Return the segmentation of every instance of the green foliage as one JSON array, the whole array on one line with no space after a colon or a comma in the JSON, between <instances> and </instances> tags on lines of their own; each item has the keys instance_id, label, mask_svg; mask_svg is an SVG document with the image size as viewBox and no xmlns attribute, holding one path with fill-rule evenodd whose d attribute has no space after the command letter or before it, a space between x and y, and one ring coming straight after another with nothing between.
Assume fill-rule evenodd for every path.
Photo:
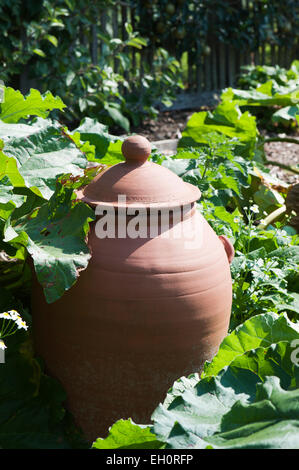
<instances>
[{"instance_id":1,"label":"green foliage","mask_svg":"<svg viewBox=\"0 0 299 470\"><path fill-rule=\"evenodd\" d=\"M235 102L236 105L243 106L277 106L284 107L297 104L299 101L299 81L287 87L277 87L273 81L269 81L260 85L254 90L245 90L229 89L222 94L222 99Z\"/></svg>"},{"instance_id":2,"label":"green foliage","mask_svg":"<svg viewBox=\"0 0 299 470\"><path fill-rule=\"evenodd\" d=\"M1 109L0 116L1 121L8 123L17 123L22 118L26 118L29 116L38 116L46 118L51 110L56 109L62 110L65 106L61 99L58 97L53 97L52 93L48 91L42 97L39 90L31 89L29 94L24 98L20 91L17 91L9 87L5 87L3 101L0 106Z\"/></svg>"},{"instance_id":3,"label":"green foliage","mask_svg":"<svg viewBox=\"0 0 299 470\"><path fill-rule=\"evenodd\" d=\"M228 100L224 100L213 112L209 111L194 113L189 120L179 142L179 147L196 146L200 144L209 142L211 133L218 133L229 138L238 138L238 153L244 157L253 158L256 143L258 136L258 132L256 126L255 118L247 112L241 113L240 109L233 103Z\"/></svg>"},{"instance_id":4,"label":"green foliage","mask_svg":"<svg viewBox=\"0 0 299 470\"><path fill-rule=\"evenodd\" d=\"M4 234L4 242L8 242L17 248L19 244L27 249L33 260L38 280L43 287L45 296L48 303L53 302L63 295L64 291L70 288L75 282L79 275L79 271L86 268L90 258L90 254L85 242L89 227L88 222L94 220L94 211L84 203L75 201L75 196L72 189L66 188L58 182L56 190L47 203L18 219L13 223L8 224Z\"/></svg>"},{"instance_id":5,"label":"green foliage","mask_svg":"<svg viewBox=\"0 0 299 470\"><path fill-rule=\"evenodd\" d=\"M84 118L80 124L80 126L73 131L72 135L74 140L78 137L79 141L90 144L93 148L88 155L88 160L97 162L98 161L109 166L124 160L121 151L121 146L123 141L123 137L117 137L109 134L108 127L100 123L96 119Z\"/></svg>"},{"instance_id":6,"label":"green foliage","mask_svg":"<svg viewBox=\"0 0 299 470\"><path fill-rule=\"evenodd\" d=\"M294 340L298 341L299 335L298 327L285 318L274 314L266 314L253 317L224 339L217 354L211 363L206 363L202 378L192 376L179 381L170 389L163 405L158 406L153 415L155 435L170 448L183 448L187 445L197 448L205 448L211 445L215 448L298 448L299 442L297 417L295 404L298 394L299 367L292 360L293 349L290 343ZM288 434L285 440L280 437L289 429L293 430L292 439ZM176 393L179 384L181 393Z\"/></svg>"},{"instance_id":7,"label":"green foliage","mask_svg":"<svg viewBox=\"0 0 299 470\"><path fill-rule=\"evenodd\" d=\"M53 302L74 284L81 270L86 268L90 255L85 241L89 228L89 222L94 219L94 213L88 206L76 199L75 190L92 180L97 172L103 170L103 165L89 169L86 153L94 160L98 157L95 146L80 140L80 134L76 131L73 137L67 129L49 119L35 118L32 121L31 116L48 116L48 112L55 107L60 109L62 101L48 93L42 95L32 90L29 96L24 99L21 94L9 88L5 88L5 100L1 107L1 116L13 122L5 123L0 120L1 147L0 158L0 228L2 235L1 248L10 256L19 259L19 263L11 263L3 280L6 285L10 275L14 282L10 289L17 289L27 275L25 267L26 251L32 258L38 279L43 287L47 302ZM28 118L25 124L15 124L18 119ZM110 146L102 150L101 156L105 156ZM21 279L15 278L18 273ZM9 109L11 118L8 118ZM101 132L97 139L102 137Z\"/></svg>"},{"instance_id":8,"label":"green foliage","mask_svg":"<svg viewBox=\"0 0 299 470\"><path fill-rule=\"evenodd\" d=\"M270 128L280 125L289 128L295 128L299 122L299 65L298 61L294 61L288 70L280 67L250 66L246 68L247 73L242 74L238 82L242 89L229 89L224 92L222 96L222 100L229 100L246 109L250 107L257 116L262 126Z\"/></svg>"},{"instance_id":9,"label":"green foliage","mask_svg":"<svg viewBox=\"0 0 299 470\"><path fill-rule=\"evenodd\" d=\"M210 201L206 202L202 201L200 208L204 216L209 222L218 235L226 235L233 242L235 250L235 256L231 266L231 272L233 280L233 302L231 320L231 329L252 316L259 313L271 311L275 312L288 311L289 316L298 318L299 308L298 300L299 286L298 268L299 258L299 238L297 234L287 234L288 226L277 227L269 226L266 231L259 229L255 223L259 218L257 204L245 209L246 217L237 208L231 213L221 206L214 206Z\"/></svg>"},{"instance_id":10,"label":"green foliage","mask_svg":"<svg viewBox=\"0 0 299 470\"><path fill-rule=\"evenodd\" d=\"M298 79L299 63L296 59L291 65L290 69L286 69L281 67L277 65L273 66L259 65L252 65L242 66L242 73L239 78L238 82L238 86L242 89L252 89L256 88L261 84L265 83L271 80L275 81L278 85L283 86L287 86L290 80L294 80Z\"/></svg>"},{"instance_id":11,"label":"green foliage","mask_svg":"<svg viewBox=\"0 0 299 470\"><path fill-rule=\"evenodd\" d=\"M16 78L21 75L25 90L29 82L44 92L49 89L63 97L67 107L62 115L57 108L56 115L65 123L75 125L84 117L96 118L102 123L116 126L129 133L131 123L138 124L144 116L155 117L158 113L156 101L170 104L175 92L181 84L179 63L162 48L157 49L153 60L154 74L152 69L142 72L136 61L140 62L140 54L147 46L148 40L133 30L131 23L125 23L122 35L114 30L111 21L104 27L102 19L108 6L113 6L112 0L104 0L88 3L82 0L75 1L71 0L40 1L38 7L32 0L18 1L13 4L5 0L0 0L0 14L4 20L0 29L1 52L0 57L3 66L0 74L0 78L7 84L15 85ZM131 79L127 79L127 70L132 70ZM142 89L142 93L136 94L137 86ZM38 94L36 90L32 93Z\"/></svg>"},{"instance_id":12,"label":"green foliage","mask_svg":"<svg viewBox=\"0 0 299 470\"><path fill-rule=\"evenodd\" d=\"M299 325L291 322L285 314L278 315L272 312L261 314L252 317L237 327L223 340L217 353L211 362L206 362L202 373L202 377L215 376L226 366L230 364L238 356L240 356L247 351L262 347L266 348L281 341L287 341L291 342L298 339L299 335Z\"/></svg>"},{"instance_id":13,"label":"green foliage","mask_svg":"<svg viewBox=\"0 0 299 470\"><path fill-rule=\"evenodd\" d=\"M194 388L188 390L174 400L167 410L161 405L155 412L153 417L155 421L154 430L158 438L167 443L166 448L172 448L177 449L187 448L263 449L287 449L298 448L298 412L296 404L299 394L299 390L286 389L282 387L278 376L265 376L261 383L257 374L242 364L233 364L215 378L202 379ZM259 361L263 360L270 365L277 360L283 361L284 357L286 344L282 342L269 350L259 349L255 353L247 354L248 360Z\"/></svg>"},{"instance_id":14,"label":"green foliage","mask_svg":"<svg viewBox=\"0 0 299 470\"><path fill-rule=\"evenodd\" d=\"M89 222L94 219L93 211L84 203L76 201L75 190L88 183L104 168L104 164L113 164L123 159L121 152L122 139L109 135L107 127L89 118L85 119L78 128L71 132L56 122L46 118L50 110L54 108L61 109L62 101L48 93L42 95L34 90L25 99L20 93L10 88L5 88L5 100L0 109L2 117L11 122L0 121L1 150L0 157L0 227L2 234L1 248L9 255L19 259L23 265L23 269L19 263L10 265L9 271L14 283L10 288L17 289L27 275L24 265L26 258L26 252L32 257L37 277L43 287L47 302L53 302L74 284L81 270L86 268L90 255L85 241L89 228ZM89 161L98 162L98 166L88 168ZM15 123L22 118L22 124ZM8 110L12 113L8 119Z\"/></svg>"},{"instance_id":15,"label":"green foliage","mask_svg":"<svg viewBox=\"0 0 299 470\"><path fill-rule=\"evenodd\" d=\"M273 250L267 248L267 241L277 234L274 229L271 234L267 233L265 237L265 244L261 247L235 257L232 266L232 274L234 281L233 289L234 297L234 305L232 315L232 324L237 324L256 314L270 310L277 312L288 311L290 316L298 316L299 306L298 302L299 286L297 274L298 270L299 255L298 236L296 241L297 246L288 247L288 243L292 243L291 237L289 237L285 234L281 234L281 239L285 236L285 245ZM256 236L247 242L254 244L256 240ZM259 241L261 246L262 235Z\"/></svg>"},{"instance_id":16,"label":"green foliage","mask_svg":"<svg viewBox=\"0 0 299 470\"><path fill-rule=\"evenodd\" d=\"M101 33L100 37L103 42L100 58L94 57L92 62L89 58L89 51L87 45L81 44L78 39L73 38L76 55L71 59L72 67L70 71L66 64L66 57L62 58L65 66L60 76L51 76L51 88L63 95L68 107L65 118L71 122L79 120L88 113L89 118L97 118L100 122L110 125L115 124L129 133L130 123L128 117L132 118L133 111L128 105L125 95L131 96L133 84L128 82L125 77L125 71L132 66L129 52L131 48L139 50L147 45L146 40L136 35L133 31L130 24L126 24L127 39L123 40ZM50 85L46 68L43 74L43 83L47 89ZM114 71L113 64L116 60L118 64L118 72ZM89 19L88 23L92 25L93 21ZM72 30L74 35L74 28L72 24ZM56 66L60 68L60 62Z\"/></svg>"},{"instance_id":17,"label":"green foliage","mask_svg":"<svg viewBox=\"0 0 299 470\"><path fill-rule=\"evenodd\" d=\"M237 151L240 147L240 141L233 137L230 141L222 135L215 132L204 135L207 143L193 148L180 148L176 155L169 157L164 157L160 163L174 172L188 182L199 187L202 194L202 199L206 200L210 200L216 205L227 205L230 200L242 198L242 189L250 187L250 171L252 171L252 165L243 158L236 155Z\"/></svg>"},{"instance_id":18,"label":"green foliage","mask_svg":"<svg viewBox=\"0 0 299 470\"><path fill-rule=\"evenodd\" d=\"M39 196L48 199L54 194L57 175L64 173L71 173L75 176L82 174L82 170L86 168L88 162L84 154L78 149L73 141L63 132L63 128L59 125L48 122L44 122L40 128L38 120L37 125L32 126L32 133L27 138L10 136L8 139L3 138L4 145L2 159L0 158L0 166L6 164L17 162L18 172L14 165L10 172L7 166L6 173L12 183L22 187L29 188ZM0 121L0 133L2 123Z\"/></svg>"},{"instance_id":19,"label":"green foliage","mask_svg":"<svg viewBox=\"0 0 299 470\"><path fill-rule=\"evenodd\" d=\"M185 88L182 81L181 64L177 59L168 53L166 49L160 47L156 49L151 64L145 63L143 76L137 68L134 70L135 74L133 81L136 83L132 92L126 94L126 106L129 114L134 125L138 125L146 117L157 118L161 104L167 107L171 106L173 102L176 98L177 92Z\"/></svg>"},{"instance_id":20,"label":"green foliage","mask_svg":"<svg viewBox=\"0 0 299 470\"><path fill-rule=\"evenodd\" d=\"M147 426L137 425L130 420L119 420L110 428L108 437L104 439L99 438L93 443L92 448L95 449L156 449L160 448L164 445L157 440L156 436L151 432L151 426Z\"/></svg>"},{"instance_id":21,"label":"green foliage","mask_svg":"<svg viewBox=\"0 0 299 470\"><path fill-rule=\"evenodd\" d=\"M266 76L262 75L262 82L248 89L236 89L228 88L222 92L220 104L212 111L194 113L189 120L179 142L179 148L191 146L193 147L208 143L210 139L210 134L217 133L228 138L237 138L239 142L234 155L240 155L248 159L253 159L261 163L266 162L263 146L267 139L261 136L256 124L256 117L260 126L275 128L278 124L293 128L297 126L299 121L299 71L297 61L294 61L289 71L279 72L274 67L270 68L273 78L264 81ZM256 69L249 73L248 83L252 84L250 77ZM263 67L257 66L258 71ZM279 140L278 136L275 140Z\"/></svg>"}]
</instances>

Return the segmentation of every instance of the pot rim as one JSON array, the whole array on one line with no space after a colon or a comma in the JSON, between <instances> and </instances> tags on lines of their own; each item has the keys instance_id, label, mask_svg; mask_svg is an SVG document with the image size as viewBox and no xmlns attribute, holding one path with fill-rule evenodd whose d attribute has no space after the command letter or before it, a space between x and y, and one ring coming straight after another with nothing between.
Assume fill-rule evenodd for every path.
<instances>
[{"instance_id":1,"label":"pot rim","mask_svg":"<svg viewBox=\"0 0 299 470\"><path fill-rule=\"evenodd\" d=\"M172 209L176 207L181 207L190 204L195 203L201 196L201 192L198 188L191 184L187 182L184 183L190 187L190 197L189 197L182 201L178 201L176 197L172 202L171 200L162 202L148 202L148 199L144 204L139 196L138 201L134 202L130 196L126 202L112 201L99 201L90 198L83 194L85 188L75 191L78 199L81 201L86 203L92 207L98 207L96 206L105 207L123 208L142 209L149 209L153 208L158 209L160 208L163 209L167 208Z\"/></svg>"}]
</instances>

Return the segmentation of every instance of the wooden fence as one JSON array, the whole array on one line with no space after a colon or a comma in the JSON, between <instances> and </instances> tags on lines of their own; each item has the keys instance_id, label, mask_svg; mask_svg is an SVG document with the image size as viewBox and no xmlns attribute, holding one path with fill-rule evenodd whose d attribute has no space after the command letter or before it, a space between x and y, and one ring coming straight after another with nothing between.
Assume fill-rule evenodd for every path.
<instances>
[{"instance_id":1,"label":"wooden fence","mask_svg":"<svg viewBox=\"0 0 299 470\"><path fill-rule=\"evenodd\" d=\"M181 62L185 70L184 79L186 91L199 93L214 90L219 90L228 86L232 86L236 84L236 78L240 75L241 67L250 64L277 65L288 68L294 59L299 59L299 35L298 35L296 44L289 47L263 42L256 51L252 52L237 49L227 44L221 43L217 38L209 35L207 44L211 51L209 55L205 55L193 51L184 53L184 57L177 57ZM117 4L111 9L107 9L100 19L99 27L104 31L108 29L113 32L114 37L120 37L126 40L126 31L123 25L127 22L131 23L134 30L138 30L138 17L135 16L134 9L123 4ZM135 68L137 63L141 70L141 76L144 69L152 66L155 50L150 45L141 52L134 50L131 51L133 68ZM93 31L93 51L98 50L101 46L100 42ZM240 0L245 6L249 4L249 0ZM95 61L97 56L94 51L91 58ZM127 78L130 79L130 70L127 70ZM148 27L151 28L151 22L149 17ZM114 66L117 71L117 61Z\"/></svg>"}]
</instances>

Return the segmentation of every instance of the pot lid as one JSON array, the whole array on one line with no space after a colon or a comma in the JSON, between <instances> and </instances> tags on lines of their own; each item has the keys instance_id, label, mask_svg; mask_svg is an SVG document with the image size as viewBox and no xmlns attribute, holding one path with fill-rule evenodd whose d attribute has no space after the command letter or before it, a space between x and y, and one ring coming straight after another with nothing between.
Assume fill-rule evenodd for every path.
<instances>
[{"instance_id":1,"label":"pot lid","mask_svg":"<svg viewBox=\"0 0 299 470\"><path fill-rule=\"evenodd\" d=\"M175 207L191 203L199 199L201 194L199 189L195 186L185 182L173 172L165 167L149 161L148 158L151 152L151 146L149 141L144 137L135 135L125 139L122 145L122 152L125 158L125 161L108 168L95 177L90 184L77 193L80 199L90 205L97 206L134 207Z\"/></svg>"}]
</instances>

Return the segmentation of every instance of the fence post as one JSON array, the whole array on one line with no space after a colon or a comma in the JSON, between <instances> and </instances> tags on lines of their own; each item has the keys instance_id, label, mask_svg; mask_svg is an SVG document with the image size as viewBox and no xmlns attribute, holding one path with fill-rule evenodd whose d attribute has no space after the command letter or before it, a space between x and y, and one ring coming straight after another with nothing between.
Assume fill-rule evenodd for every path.
<instances>
[{"instance_id":1,"label":"fence post","mask_svg":"<svg viewBox=\"0 0 299 470\"><path fill-rule=\"evenodd\" d=\"M97 25L96 23L91 25L91 35L92 39L91 46L91 59L93 64L96 65L98 62L98 52L97 47L98 49L97 34Z\"/></svg>"}]
</instances>

